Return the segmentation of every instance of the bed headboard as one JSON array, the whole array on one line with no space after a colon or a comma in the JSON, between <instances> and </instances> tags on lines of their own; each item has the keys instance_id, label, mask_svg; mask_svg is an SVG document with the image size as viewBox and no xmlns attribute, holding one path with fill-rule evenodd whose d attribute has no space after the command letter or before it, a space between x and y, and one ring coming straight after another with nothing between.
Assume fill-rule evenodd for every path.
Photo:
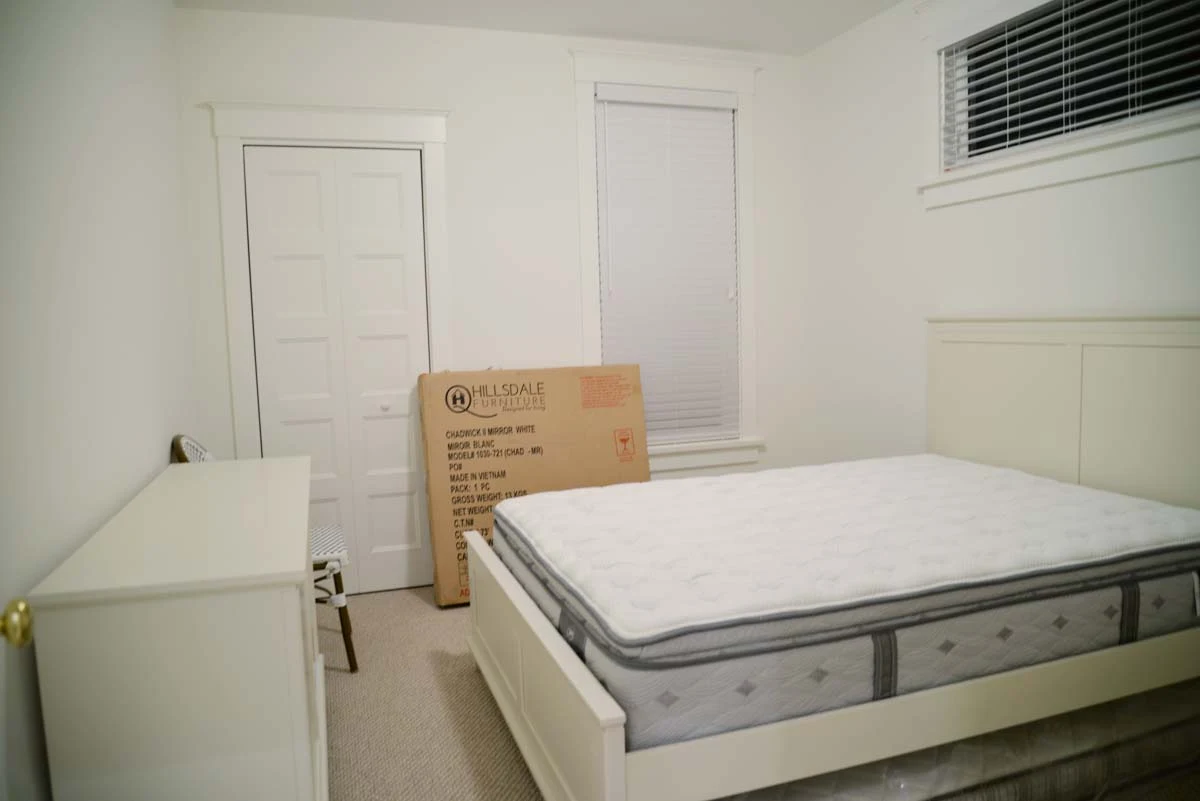
<instances>
[{"instance_id":1,"label":"bed headboard","mask_svg":"<svg viewBox=\"0 0 1200 801\"><path fill-rule=\"evenodd\" d=\"M928 394L928 448L934 453L1010 467L1075 483L1200 508L1200 318L1115 319L931 320L929 324Z\"/></svg>"}]
</instances>

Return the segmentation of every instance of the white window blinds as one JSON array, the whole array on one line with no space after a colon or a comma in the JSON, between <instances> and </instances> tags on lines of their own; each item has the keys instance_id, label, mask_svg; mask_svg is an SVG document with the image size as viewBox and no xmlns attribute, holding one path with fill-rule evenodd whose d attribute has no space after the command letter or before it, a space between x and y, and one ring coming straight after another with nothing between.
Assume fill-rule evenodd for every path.
<instances>
[{"instance_id":1,"label":"white window blinds","mask_svg":"<svg viewBox=\"0 0 1200 801\"><path fill-rule=\"evenodd\" d=\"M740 409L734 125L733 97L716 93L671 93L671 101L695 102L702 105L670 105L648 102L653 96L634 96L617 88L608 91L598 88L596 108L602 335L602 354L604 363L635 363L641 366L649 442L666 443L733 438L739 435Z\"/></svg>"},{"instance_id":2,"label":"white window blinds","mask_svg":"<svg viewBox=\"0 0 1200 801\"><path fill-rule=\"evenodd\" d=\"M943 50L943 168L950 169L972 159L1027 143L1200 100L1200 0L1056 0Z\"/></svg>"}]
</instances>

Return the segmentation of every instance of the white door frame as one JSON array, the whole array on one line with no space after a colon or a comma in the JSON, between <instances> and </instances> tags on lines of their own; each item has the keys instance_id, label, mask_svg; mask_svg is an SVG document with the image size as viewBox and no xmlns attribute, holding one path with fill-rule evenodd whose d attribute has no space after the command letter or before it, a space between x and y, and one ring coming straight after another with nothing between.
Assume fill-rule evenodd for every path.
<instances>
[{"instance_id":1,"label":"white door frame","mask_svg":"<svg viewBox=\"0 0 1200 801\"><path fill-rule=\"evenodd\" d=\"M236 459L262 457L253 333L243 148L249 145L332 147L376 147L421 150L430 371L450 369L452 363L449 318L450 279L447 250L445 160L446 112L229 103L210 103L217 146L220 215L235 452Z\"/></svg>"}]
</instances>

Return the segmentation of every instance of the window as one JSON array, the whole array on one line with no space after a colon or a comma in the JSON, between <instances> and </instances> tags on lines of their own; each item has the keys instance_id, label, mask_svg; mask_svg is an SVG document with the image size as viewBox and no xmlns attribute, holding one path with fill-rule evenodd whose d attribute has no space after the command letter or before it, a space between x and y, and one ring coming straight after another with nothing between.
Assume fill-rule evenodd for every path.
<instances>
[{"instance_id":1,"label":"window","mask_svg":"<svg viewBox=\"0 0 1200 801\"><path fill-rule=\"evenodd\" d=\"M601 355L603 363L635 363L641 366L648 438L651 445L739 438L741 430L735 122L737 95L731 93L650 89L597 83L595 110L600 295Z\"/></svg>"},{"instance_id":2,"label":"window","mask_svg":"<svg viewBox=\"0 0 1200 801\"><path fill-rule=\"evenodd\" d=\"M1057 0L942 49L942 167L946 170L1022 145L1171 108L1200 106L1200 0Z\"/></svg>"},{"instance_id":3,"label":"window","mask_svg":"<svg viewBox=\"0 0 1200 801\"><path fill-rule=\"evenodd\" d=\"M758 434L754 310L754 109L756 74L761 67L753 57L718 60L681 59L674 56L573 50L579 155L581 353L584 363L638 363L642 369L652 476L705 468L723 468L757 463L766 444Z\"/></svg>"}]
</instances>

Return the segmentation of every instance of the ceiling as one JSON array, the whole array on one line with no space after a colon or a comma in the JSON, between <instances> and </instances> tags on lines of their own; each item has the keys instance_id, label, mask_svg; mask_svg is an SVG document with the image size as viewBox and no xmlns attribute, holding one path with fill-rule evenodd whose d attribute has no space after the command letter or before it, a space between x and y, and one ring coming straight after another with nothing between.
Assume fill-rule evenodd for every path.
<instances>
[{"instance_id":1,"label":"ceiling","mask_svg":"<svg viewBox=\"0 0 1200 801\"><path fill-rule=\"evenodd\" d=\"M799 55L831 39L897 2L893 0L176 0L179 7L288 13L630 40L781 53Z\"/></svg>"}]
</instances>

